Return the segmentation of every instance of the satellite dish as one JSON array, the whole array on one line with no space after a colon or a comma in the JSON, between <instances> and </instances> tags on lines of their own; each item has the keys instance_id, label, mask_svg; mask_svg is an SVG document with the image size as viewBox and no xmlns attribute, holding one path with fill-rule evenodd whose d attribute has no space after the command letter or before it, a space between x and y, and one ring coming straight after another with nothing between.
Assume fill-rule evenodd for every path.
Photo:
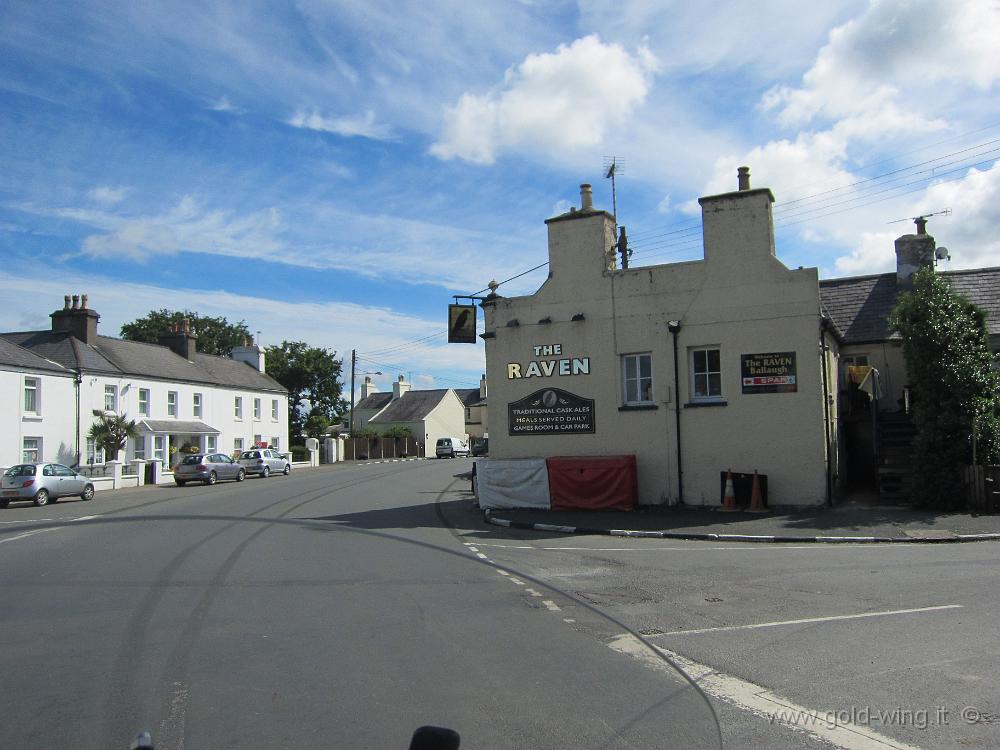
<instances>
[{"instance_id":1,"label":"satellite dish","mask_svg":"<svg viewBox=\"0 0 1000 750\"><path fill-rule=\"evenodd\" d=\"M950 261L950 254L947 248L942 246L936 248L935 253L935 258L939 261Z\"/></svg>"}]
</instances>

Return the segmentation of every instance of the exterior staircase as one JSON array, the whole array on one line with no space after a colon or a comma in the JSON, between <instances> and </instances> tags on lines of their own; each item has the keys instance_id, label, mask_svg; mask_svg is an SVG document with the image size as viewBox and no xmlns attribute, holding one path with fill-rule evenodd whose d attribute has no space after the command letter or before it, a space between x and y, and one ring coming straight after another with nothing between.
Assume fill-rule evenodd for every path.
<instances>
[{"instance_id":1,"label":"exterior staircase","mask_svg":"<svg viewBox=\"0 0 1000 750\"><path fill-rule=\"evenodd\" d=\"M879 414L878 435L879 454L880 459L877 474L879 497L881 501L893 503L906 502L910 500L913 483L912 444L916 431L910 416L903 412L883 412Z\"/></svg>"}]
</instances>

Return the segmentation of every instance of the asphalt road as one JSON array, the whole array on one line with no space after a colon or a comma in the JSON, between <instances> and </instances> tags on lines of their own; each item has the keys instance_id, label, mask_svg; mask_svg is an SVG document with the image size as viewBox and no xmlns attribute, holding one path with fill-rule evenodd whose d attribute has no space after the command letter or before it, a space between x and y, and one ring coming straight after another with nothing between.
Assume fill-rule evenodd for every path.
<instances>
[{"instance_id":1,"label":"asphalt road","mask_svg":"<svg viewBox=\"0 0 1000 750\"><path fill-rule=\"evenodd\" d=\"M3 695L0 747L125 748L137 730L151 729L160 750L187 748L405 747L414 728L427 723L453 727L463 735L463 747L718 747L712 710L697 691L647 652L636 654L634 644L595 611L498 565L467 542L479 530L456 527L455 519L469 518L468 484L452 478L470 462L458 460L340 466L213 486L146 488L102 494L91 502L66 501L44 508L17 505L0 513L0 689Z\"/></svg>"},{"instance_id":2,"label":"asphalt road","mask_svg":"<svg viewBox=\"0 0 1000 750\"><path fill-rule=\"evenodd\" d=\"M702 675L720 718L726 747L949 748L1000 748L1000 630L997 626L1000 609L1000 545L992 542L955 545L756 545L550 534L482 526L475 514L464 510L453 514L464 541L499 564L526 571L572 595L578 601L563 608L572 615L584 603L596 606L682 660L691 671ZM610 644L622 629L601 621L576 627ZM776 727L767 715L788 719L788 726Z\"/></svg>"}]
</instances>

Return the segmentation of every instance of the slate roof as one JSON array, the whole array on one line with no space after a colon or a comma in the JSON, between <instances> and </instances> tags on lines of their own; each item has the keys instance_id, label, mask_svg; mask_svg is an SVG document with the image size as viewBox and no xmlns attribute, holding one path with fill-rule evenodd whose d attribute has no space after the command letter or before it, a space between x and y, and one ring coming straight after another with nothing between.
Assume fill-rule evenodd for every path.
<instances>
[{"instance_id":1,"label":"slate roof","mask_svg":"<svg viewBox=\"0 0 1000 750\"><path fill-rule=\"evenodd\" d=\"M437 389L433 390L421 390L405 392L400 398L393 401L382 411L372 418L369 423L385 423L414 422L421 421L426 418L448 393L450 389Z\"/></svg>"},{"instance_id":2,"label":"slate roof","mask_svg":"<svg viewBox=\"0 0 1000 750\"><path fill-rule=\"evenodd\" d=\"M193 363L164 346L103 336L98 336L94 344L88 345L65 332L57 331L25 332L1 333L0 339L28 350L37 355L56 362L64 368L96 373L105 373L113 376L130 375L158 379L283 393L287 390L271 377L244 362L218 356L196 353Z\"/></svg>"},{"instance_id":3,"label":"slate roof","mask_svg":"<svg viewBox=\"0 0 1000 750\"><path fill-rule=\"evenodd\" d=\"M371 410L379 410L387 406L392 399L392 392L378 392L369 395L354 406L355 411L364 409Z\"/></svg>"},{"instance_id":4,"label":"slate roof","mask_svg":"<svg viewBox=\"0 0 1000 750\"><path fill-rule=\"evenodd\" d=\"M71 372L59 364L30 351L6 339L0 338L0 366L8 366L63 374L69 376Z\"/></svg>"},{"instance_id":5,"label":"slate roof","mask_svg":"<svg viewBox=\"0 0 1000 750\"><path fill-rule=\"evenodd\" d=\"M820 280L820 293L823 309L838 328L847 344L856 344L886 341L892 337L886 322L901 290L897 286L896 272L879 275ZM987 312L989 333L994 336L1000 335L1000 267L940 272L956 292Z\"/></svg>"},{"instance_id":6,"label":"slate roof","mask_svg":"<svg viewBox=\"0 0 1000 750\"><path fill-rule=\"evenodd\" d=\"M455 391L465 407L473 407L482 405L486 401L480 397L480 388L475 388L473 389L455 389Z\"/></svg>"}]
</instances>

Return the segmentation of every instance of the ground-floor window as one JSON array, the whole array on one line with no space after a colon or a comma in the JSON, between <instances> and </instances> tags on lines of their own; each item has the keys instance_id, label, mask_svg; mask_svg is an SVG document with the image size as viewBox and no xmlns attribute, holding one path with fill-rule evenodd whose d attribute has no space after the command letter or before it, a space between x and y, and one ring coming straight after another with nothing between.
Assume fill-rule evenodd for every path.
<instances>
[{"instance_id":1,"label":"ground-floor window","mask_svg":"<svg viewBox=\"0 0 1000 750\"><path fill-rule=\"evenodd\" d=\"M153 459L165 465L165 458L166 438L162 435L156 435L153 439Z\"/></svg>"},{"instance_id":2,"label":"ground-floor window","mask_svg":"<svg viewBox=\"0 0 1000 750\"><path fill-rule=\"evenodd\" d=\"M86 447L86 462L88 465L99 464L103 464L105 461L104 448L98 445L93 438L87 438Z\"/></svg>"},{"instance_id":3,"label":"ground-floor window","mask_svg":"<svg viewBox=\"0 0 1000 750\"><path fill-rule=\"evenodd\" d=\"M234 441L234 452L242 452L244 449L244 438L235 438Z\"/></svg>"},{"instance_id":4,"label":"ground-floor window","mask_svg":"<svg viewBox=\"0 0 1000 750\"><path fill-rule=\"evenodd\" d=\"M279 438L277 437L271 437L271 444L270 442L271 447L275 449L279 449Z\"/></svg>"},{"instance_id":5,"label":"ground-floor window","mask_svg":"<svg viewBox=\"0 0 1000 750\"><path fill-rule=\"evenodd\" d=\"M691 368L691 401L707 401L722 400L721 358L720 348L716 346L699 348L690 350Z\"/></svg>"},{"instance_id":6,"label":"ground-floor window","mask_svg":"<svg viewBox=\"0 0 1000 750\"><path fill-rule=\"evenodd\" d=\"M146 460L146 445L145 436L140 436L134 440L134 459L139 460Z\"/></svg>"},{"instance_id":7,"label":"ground-floor window","mask_svg":"<svg viewBox=\"0 0 1000 750\"><path fill-rule=\"evenodd\" d=\"M37 437L27 437L23 439L22 448L22 463L36 463L41 461L42 453L41 447L42 443L42 439Z\"/></svg>"},{"instance_id":8,"label":"ground-floor window","mask_svg":"<svg viewBox=\"0 0 1000 750\"><path fill-rule=\"evenodd\" d=\"M217 437L213 435L210 435L205 437L205 450L209 453L213 453L217 451Z\"/></svg>"}]
</instances>

